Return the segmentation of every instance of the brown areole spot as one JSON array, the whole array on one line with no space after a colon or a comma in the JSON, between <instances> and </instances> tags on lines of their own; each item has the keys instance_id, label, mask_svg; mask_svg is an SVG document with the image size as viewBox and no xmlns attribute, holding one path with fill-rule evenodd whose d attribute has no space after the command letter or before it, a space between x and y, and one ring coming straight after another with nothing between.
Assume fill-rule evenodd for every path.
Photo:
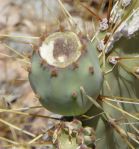
<instances>
[{"instance_id":1,"label":"brown areole spot","mask_svg":"<svg viewBox=\"0 0 139 149\"><path fill-rule=\"evenodd\" d=\"M78 68L79 68L79 67L78 63L74 62L72 65L72 69L74 70Z\"/></svg>"},{"instance_id":2,"label":"brown areole spot","mask_svg":"<svg viewBox=\"0 0 139 149\"><path fill-rule=\"evenodd\" d=\"M94 68L95 67L91 66L89 68L89 73L93 74L94 72Z\"/></svg>"},{"instance_id":3,"label":"brown areole spot","mask_svg":"<svg viewBox=\"0 0 139 149\"><path fill-rule=\"evenodd\" d=\"M58 76L58 72L56 68L53 68L51 72L51 77L57 77Z\"/></svg>"}]
</instances>

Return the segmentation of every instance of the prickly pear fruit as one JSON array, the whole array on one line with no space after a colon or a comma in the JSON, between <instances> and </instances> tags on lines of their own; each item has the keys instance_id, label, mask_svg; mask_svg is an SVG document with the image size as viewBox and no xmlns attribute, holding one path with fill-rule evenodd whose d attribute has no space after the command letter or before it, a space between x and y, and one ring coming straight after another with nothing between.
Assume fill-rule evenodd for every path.
<instances>
[{"instance_id":1,"label":"prickly pear fruit","mask_svg":"<svg viewBox=\"0 0 139 149\"><path fill-rule=\"evenodd\" d=\"M95 50L90 42L85 38L81 37L79 38L75 33L71 32L56 32L47 37L42 43L42 44L38 49L38 51L34 52L32 56L32 61L31 70L29 74L29 79L32 87L35 92L40 98L41 104L49 110L55 113L63 115L71 116L76 115L80 115L84 113L89 110L92 105L92 103L84 94L81 89L83 87L87 94L91 96L94 100L97 98L100 92L102 84L103 78L99 63L98 57Z\"/></svg>"}]
</instances>

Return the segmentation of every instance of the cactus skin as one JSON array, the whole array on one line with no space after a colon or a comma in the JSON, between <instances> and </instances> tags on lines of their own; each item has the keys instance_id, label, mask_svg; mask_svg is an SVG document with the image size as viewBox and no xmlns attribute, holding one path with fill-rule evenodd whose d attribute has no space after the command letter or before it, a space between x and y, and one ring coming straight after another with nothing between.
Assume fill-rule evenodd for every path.
<instances>
[{"instance_id":1,"label":"cactus skin","mask_svg":"<svg viewBox=\"0 0 139 149\"><path fill-rule=\"evenodd\" d=\"M88 95L92 96L95 100L98 96L102 85L103 77L102 73L100 69L98 58L95 50L92 46L90 42L87 43L86 51L84 51L80 57L76 62L77 62L78 67L74 69L73 70L72 65L68 65L67 67L63 68L52 67L47 64L46 65L46 66L41 65L42 58L40 56L36 51L32 56L32 66L31 71L29 74L29 78L31 85L33 89L40 98L40 102L49 110L55 113L68 116L79 115L83 114L83 113L87 112L92 105L92 102L84 96L80 90L80 87L83 87ZM51 71L54 69L58 70L57 71L57 76L51 76ZM64 33L60 33L61 35Z\"/></svg>"}]
</instances>

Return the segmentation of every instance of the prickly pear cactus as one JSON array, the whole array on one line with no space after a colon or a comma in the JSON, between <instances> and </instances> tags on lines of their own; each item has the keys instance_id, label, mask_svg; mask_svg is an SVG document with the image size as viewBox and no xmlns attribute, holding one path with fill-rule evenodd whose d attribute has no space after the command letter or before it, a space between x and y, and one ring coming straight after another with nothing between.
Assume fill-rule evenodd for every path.
<instances>
[{"instance_id":1,"label":"prickly pear cactus","mask_svg":"<svg viewBox=\"0 0 139 149\"><path fill-rule=\"evenodd\" d=\"M68 116L73 116L81 122L80 126L72 122L65 123L60 128L59 134L57 131L56 127L51 138L56 138L54 142L54 147L64 149L66 145L70 149L86 149L90 148L105 149L125 149L129 148L134 149L139 149L139 126L138 128L139 120L139 43L139 0L122 0L120 1L114 1L112 10L110 12L107 18L100 20L99 32L96 39L89 41L86 37L77 35L76 33L70 32L55 33L49 36L43 41L41 46L32 54L32 66L29 75L29 79L32 87L40 99L40 102L49 110L56 113ZM86 127L93 132L86 136L83 132ZM97 136L91 139L93 135ZM92 130L94 127L95 133Z\"/></svg>"},{"instance_id":2,"label":"prickly pear cactus","mask_svg":"<svg viewBox=\"0 0 139 149\"><path fill-rule=\"evenodd\" d=\"M66 32L62 33L58 32L47 37L43 42L40 48L33 53L32 60L32 67L29 75L29 79L34 90L39 97L42 104L49 110L56 113L69 116L80 115L86 112L92 106L92 102L84 95L82 89L85 89L88 95L95 99L99 96L100 90L102 86L102 82L103 78L98 59L96 52L94 48L89 41L85 40L86 45L80 41L84 39L80 39L75 33L71 32Z\"/></svg>"}]
</instances>

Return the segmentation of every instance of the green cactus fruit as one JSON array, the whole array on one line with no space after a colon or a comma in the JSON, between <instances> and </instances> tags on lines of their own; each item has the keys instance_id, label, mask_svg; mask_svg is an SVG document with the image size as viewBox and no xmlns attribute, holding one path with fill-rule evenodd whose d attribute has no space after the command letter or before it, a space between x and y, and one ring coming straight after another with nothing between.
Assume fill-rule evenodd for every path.
<instances>
[{"instance_id":1,"label":"green cactus fruit","mask_svg":"<svg viewBox=\"0 0 139 149\"><path fill-rule=\"evenodd\" d=\"M38 51L34 52L32 56L32 61L31 70L29 74L29 79L32 87L34 91L40 99L41 104L49 110L55 113L68 116L80 115L84 113L89 110L93 103L82 93L81 88L84 88L87 94L91 96L94 100L97 98L100 92L103 80L103 76L100 67L98 57L95 50L90 41L83 37L79 38L75 33L71 32L56 32L49 36L43 41L41 46L39 47ZM87 44L83 44L84 39Z\"/></svg>"}]
</instances>

